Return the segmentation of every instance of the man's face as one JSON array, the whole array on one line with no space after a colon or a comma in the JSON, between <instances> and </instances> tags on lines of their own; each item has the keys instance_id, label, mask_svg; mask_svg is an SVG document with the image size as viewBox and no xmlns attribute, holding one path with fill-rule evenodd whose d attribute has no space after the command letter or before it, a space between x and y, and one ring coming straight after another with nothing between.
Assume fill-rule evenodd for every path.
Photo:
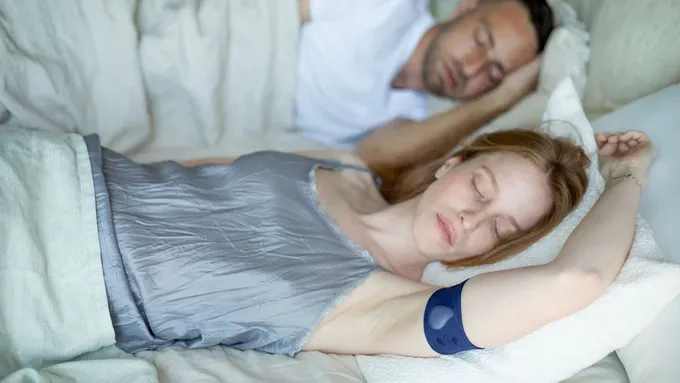
<instances>
[{"instance_id":1,"label":"man's face","mask_svg":"<svg viewBox=\"0 0 680 383\"><path fill-rule=\"evenodd\" d=\"M501 1L482 4L443 26L426 53L423 72L423 82L428 91L439 96L464 100L474 98L498 86L507 74L512 72L531 61L537 55L538 43L528 12L521 3L513 1Z\"/></svg>"}]
</instances>

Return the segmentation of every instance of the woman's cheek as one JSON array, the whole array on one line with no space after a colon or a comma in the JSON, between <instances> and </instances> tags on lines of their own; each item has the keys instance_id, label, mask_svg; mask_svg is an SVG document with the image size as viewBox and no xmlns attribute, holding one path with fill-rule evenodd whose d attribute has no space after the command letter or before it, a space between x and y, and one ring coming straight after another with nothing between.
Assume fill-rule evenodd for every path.
<instances>
[{"instance_id":1,"label":"woman's cheek","mask_svg":"<svg viewBox=\"0 0 680 383\"><path fill-rule=\"evenodd\" d=\"M467 252L474 256L477 256L485 254L494 249L495 242L491 236L484 233L485 227L479 227L472 232L467 234L467 239L464 244Z\"/></svg>"}]
</instances>

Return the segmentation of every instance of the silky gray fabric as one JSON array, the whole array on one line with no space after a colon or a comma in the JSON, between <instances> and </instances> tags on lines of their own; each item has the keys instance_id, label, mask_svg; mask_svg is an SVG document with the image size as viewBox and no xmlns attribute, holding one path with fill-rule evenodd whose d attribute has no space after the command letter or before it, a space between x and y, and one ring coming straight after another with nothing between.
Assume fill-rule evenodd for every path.
<instances>
[{"instance_id":1,"label":"silky gray fabric","mask_svg":"<svg viewBox=\"0 0 680 383\"><path fill-rule=\"evenodd\" d=\"M249 349L293 355L299 351L312 330L335 303L378 268L373 258L348 240L328 218L317 200L315 188L315 168L338 169L341 164L278 152L260 152L241 157L231 165L205 165L188 169L174 162L139 165L116 153L100 147L96 135L85 138L90 152L94 178L105 281L118 346L129 353L175 345L193 348L221 344L244 350Z\"/></svg>"}]
</instances>

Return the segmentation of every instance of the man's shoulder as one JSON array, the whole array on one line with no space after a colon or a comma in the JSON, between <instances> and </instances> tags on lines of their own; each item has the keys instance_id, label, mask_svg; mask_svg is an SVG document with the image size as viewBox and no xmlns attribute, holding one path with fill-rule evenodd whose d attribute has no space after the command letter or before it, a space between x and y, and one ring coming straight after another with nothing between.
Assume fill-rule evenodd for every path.
<instances>
[{"instance_id":1,"label":"man's shoulder","mask_svg":"<svg viewBox=\"0 0 680 383\"><path fill-rule=\"evenodd\" d=\"M306 8L308 8L311 22L322 21L337 21L350 20L353 18L366 18L378 21L389 21L394 19L385 16L391 16L395 14L401 14L414 16L416 13L412 12L431 14L429 0L344 0L340 1L328 0L300 0L307 3Z\"/></svg>"}]
</instances>

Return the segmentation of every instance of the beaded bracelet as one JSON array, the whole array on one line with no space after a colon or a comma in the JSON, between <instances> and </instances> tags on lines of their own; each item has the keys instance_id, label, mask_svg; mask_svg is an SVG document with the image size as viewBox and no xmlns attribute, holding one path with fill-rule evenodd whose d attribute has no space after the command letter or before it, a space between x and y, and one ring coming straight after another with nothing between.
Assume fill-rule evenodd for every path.
<instances>
[{"instance_id":1,"label":"beaded bracelet","mask_svg":"<svg viewBox=\"0 0 680 383\"><path fill-rule=\"evenodd\" d=\"M625 174L612 178L612 180L615 180L623 178L629 178L635 181L641 188L643 187L640 181L631 173L625 173Z\"/></svg>"}]
</instances>

